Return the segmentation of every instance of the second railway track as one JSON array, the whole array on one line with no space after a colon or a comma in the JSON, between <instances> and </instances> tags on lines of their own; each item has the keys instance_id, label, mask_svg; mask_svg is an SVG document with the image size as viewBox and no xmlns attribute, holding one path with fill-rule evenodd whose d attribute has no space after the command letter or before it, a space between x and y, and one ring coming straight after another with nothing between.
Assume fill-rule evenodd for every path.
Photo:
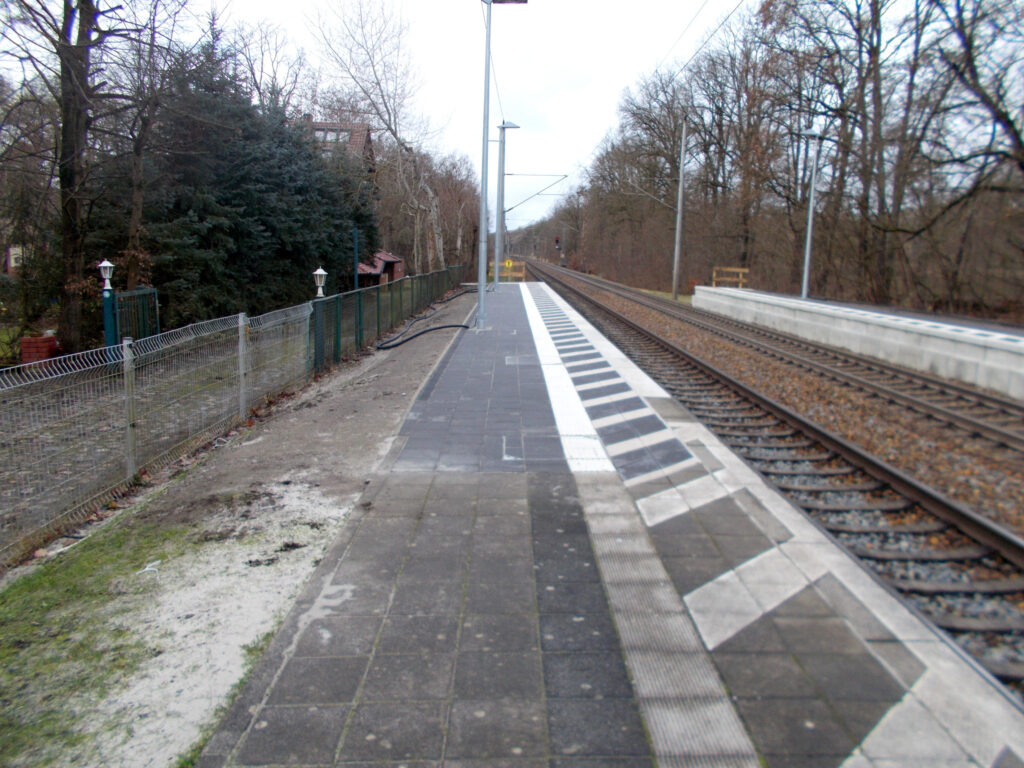
<instances>
[{"instance_id":1,"label":"second railway track","mask_svg":"<svg viewBox=\"0 0 1024 768\"><path fill-rule=\"evenodd\" d=\"M738 344L750 347L790 364L891 401L930 418L941 421L1021 454L1024 461L1024 403L992 393L979 390L920 372L913 371L783 333L733 320L587 275L573 275L580 281L643 305Z\"/></svg>"},{"instance_id":2,"label":"second railway track","mask_svg":"<svg viewBox=\"0 0 1024 768\"><path fill-rule=\"evenodd\" d=\"M535 274L546 280L692 413L856 556L935 624L950 633L966 651L1024 698L1024 538L924 485L839 436L812 423L777 402L746 387L570 284L560 273L530 265Z\"/></svg>"}]
</instances>

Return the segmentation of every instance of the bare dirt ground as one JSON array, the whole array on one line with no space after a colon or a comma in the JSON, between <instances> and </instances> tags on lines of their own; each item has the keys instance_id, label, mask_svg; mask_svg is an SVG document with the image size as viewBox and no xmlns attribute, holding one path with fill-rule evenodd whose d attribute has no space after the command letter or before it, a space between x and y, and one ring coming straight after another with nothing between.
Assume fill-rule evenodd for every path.
<instances>
[{"instance_id":1,"label":"bare dirt ground","mask_svg":"<svg viewBox=\"0 0 1024 768\"><path fill-rule=\"evenodd\" d=\"M56 765L137 768L170 766L201 738L246 672L247 649L275 630L389 449L419 388L458 330L448 329L422 335L395 349L374 352L313 382L301 392L274 405L270 416L182 462L189 468L137 497L122 514L140 515L172 527L185 523L196 530L184 552L166 561L133 564L132 584L124 584L109 621L129 628L153 653L137 671L110 688L103 699L68 702L85 741L60 755L47 755ZM412 332L435 325L463 322L476 302L471 293L439 307L438 313L415 326Z\"/></svg>"}]
</instances>

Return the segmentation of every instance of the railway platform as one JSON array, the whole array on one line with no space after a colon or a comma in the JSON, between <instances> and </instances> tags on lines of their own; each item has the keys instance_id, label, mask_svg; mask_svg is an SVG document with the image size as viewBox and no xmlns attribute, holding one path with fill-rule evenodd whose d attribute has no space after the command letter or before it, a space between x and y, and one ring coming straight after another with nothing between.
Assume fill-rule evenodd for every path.
<instances>
[{"instance_id":1,"label":"railway platform","mask_svg":"<svg viewBox=\"0 0 1024 768\"><path fill-rule=\"evenodd\" d=\"M697 286L693 300L694 307L784 332L807 340L819 342L892 363L998 392L1016 399L1024 399L1024 336L1017 327L992 325L983 322L930 317L921 315L733 288L713 288Z\"/></svg>"},{"instance_id":2,"label":"railway platform","mask_svg":"<svg viewBox=\"0 0 1024 768\"><path fill-rule=\"evenodd\" d=\"M489 328L460 332L414 400L393 450L197 762L196 766L365 766L541 768L827 766L968 766L1008 768L1024 765L1024 711L977 665L900 602L547 287L536 283L505 284L487 295Z\"/></svg>"}]
</instances>

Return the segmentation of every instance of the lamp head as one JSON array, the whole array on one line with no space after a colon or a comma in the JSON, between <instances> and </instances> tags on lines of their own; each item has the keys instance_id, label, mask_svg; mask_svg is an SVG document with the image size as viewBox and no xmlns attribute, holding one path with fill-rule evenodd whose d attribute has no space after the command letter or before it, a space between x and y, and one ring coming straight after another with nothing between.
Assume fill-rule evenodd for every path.
<instances>
[{"instance_id":1,"label":"lamp head","mask_svg":"<svg viewBox=\"0 0 1024 768\"><path fill-rule=\"evenodd\" d=\"M105 291L112 290L110 279L112 276L114 269L114 265L106 259L98 264L102 279L104 280L103 290Z\"/></svg>"}]
</instances>

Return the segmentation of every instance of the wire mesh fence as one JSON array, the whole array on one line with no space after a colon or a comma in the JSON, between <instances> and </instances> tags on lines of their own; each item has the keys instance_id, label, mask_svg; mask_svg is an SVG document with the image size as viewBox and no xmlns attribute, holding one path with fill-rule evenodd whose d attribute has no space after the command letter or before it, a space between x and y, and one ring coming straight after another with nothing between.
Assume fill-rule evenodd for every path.
<instances>
[{"instance_id":1,"label":"wire mesh fence","mask_svg":"<svg viewBox=\"0 0 1024 768\"><path fill-rule=\"evenodd\" d=\"M79 520L134 482L140 471L167 464L241 421L261 401L301 384L373 342L408 316L419 312L461 280L461 266L321 299L251 318L243 314L203 322L136 341L0 370L0 570L25 555L42 541Z\"/></svg>"}]
</instances>

